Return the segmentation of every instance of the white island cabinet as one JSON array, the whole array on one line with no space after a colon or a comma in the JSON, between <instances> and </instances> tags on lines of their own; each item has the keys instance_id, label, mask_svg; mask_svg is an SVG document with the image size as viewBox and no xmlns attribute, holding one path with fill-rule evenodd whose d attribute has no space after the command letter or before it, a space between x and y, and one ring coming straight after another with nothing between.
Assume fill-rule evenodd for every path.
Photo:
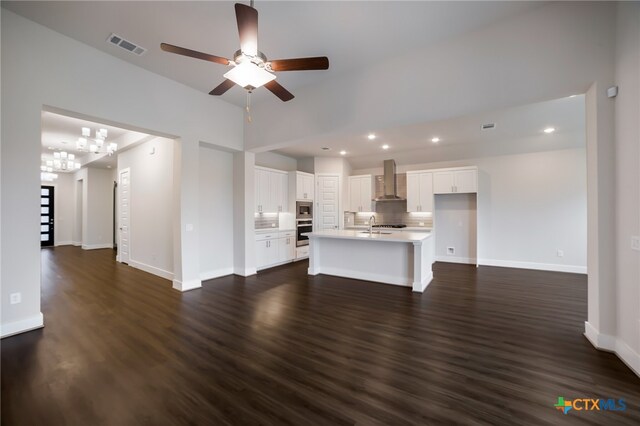
<instances>
[{"instance_id":1,"label":"white island cabinet","mask_svg":"<svg viewBox=\"0 0 640 426\"><path fill-rule=\"evenodd\" d=\"M306 234L309 238L309 275L324 274L391 284L411 287L416 292L423 292L433 278L432 267L434 260L434 248L430 233L386 232L370 234L362 230L325 230Z\"/></svg>"}]
</instances>

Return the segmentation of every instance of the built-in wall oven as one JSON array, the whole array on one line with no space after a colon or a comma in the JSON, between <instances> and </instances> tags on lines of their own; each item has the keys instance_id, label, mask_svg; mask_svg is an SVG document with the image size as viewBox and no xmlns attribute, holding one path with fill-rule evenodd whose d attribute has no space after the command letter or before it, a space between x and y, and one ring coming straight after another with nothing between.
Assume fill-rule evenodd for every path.
<instances>
[{"instance_id":1,"label":"built-in wall oven","mask_svg":"<svg viewBox=\"0 0 640 426\"><path fill-rule=\"evenodd\" d=\"M297 234L296 247L304 246L309 244L308 237L301 234L309 233L313 231L313 226L312 219L297 219L296 222L297 230Z\"/></svg>"}]
</instances>

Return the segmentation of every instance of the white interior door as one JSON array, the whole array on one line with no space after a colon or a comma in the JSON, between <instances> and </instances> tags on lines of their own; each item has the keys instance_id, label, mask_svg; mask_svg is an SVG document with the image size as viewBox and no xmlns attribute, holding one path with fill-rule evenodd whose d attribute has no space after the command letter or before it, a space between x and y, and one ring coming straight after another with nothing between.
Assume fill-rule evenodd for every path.
<instances>
[{"instance_id":1,"label":"white interior door","mask_svg":"<svg viewBox=\"0 0 640 426\"><path fill-rule=\"evenodd\" d=\"M119 172L119 202L120 206L119 213L119 232L118 255L118 260L123 263L129 263L130 255L130 230L129 226L130 218L130 169L127 168Z\"/></svg>"},{"instance_id":2,"label":"white interior door","mask_svg":"<svg viewBox=\"0 0 640 426\"><path fill-rule=\"evenodd\" d=\"M339 176L317 176L318 186L318 199L316 203L318 212L316 215L316 219L318 222L316 229L320 230L331 229L339 229Z\"/></svg>"}]
</instances>

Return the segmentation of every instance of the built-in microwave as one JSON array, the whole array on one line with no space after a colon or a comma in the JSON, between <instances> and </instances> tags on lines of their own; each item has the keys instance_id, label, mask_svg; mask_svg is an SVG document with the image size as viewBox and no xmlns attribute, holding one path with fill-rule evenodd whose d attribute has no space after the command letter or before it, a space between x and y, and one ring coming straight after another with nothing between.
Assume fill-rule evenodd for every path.
<instances>
[{"instance_id":1,"label":"built-in microwave","mask_svg":"<svg viewBox=\"0 0 640 426\"><path fill-rule=\"evenodd\" d=\"M296 219L311 219L313 216L313 202L297 201L296 204Z\"/></svg>"}]
</instances>

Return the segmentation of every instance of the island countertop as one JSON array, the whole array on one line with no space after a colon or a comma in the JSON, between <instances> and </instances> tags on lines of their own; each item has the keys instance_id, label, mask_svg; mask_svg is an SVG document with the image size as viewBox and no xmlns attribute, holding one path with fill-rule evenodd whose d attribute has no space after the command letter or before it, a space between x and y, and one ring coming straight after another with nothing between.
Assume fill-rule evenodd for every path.
<instances>
[{"instance_id":1,"label":"island countertop","mask_svg":"<svg viewBox=\"0 0 640 426\"><path fill-rule=\"evenodd\" d=\"M384 230L381 234L375 233L371 234L367 231L359 230L322 230L303 234L311 239L320 238L343 239L388 242L401 242L410 243L421 242L431 237L431 233L419 232L395 232Z\"/></svg>"}]
</instances>

